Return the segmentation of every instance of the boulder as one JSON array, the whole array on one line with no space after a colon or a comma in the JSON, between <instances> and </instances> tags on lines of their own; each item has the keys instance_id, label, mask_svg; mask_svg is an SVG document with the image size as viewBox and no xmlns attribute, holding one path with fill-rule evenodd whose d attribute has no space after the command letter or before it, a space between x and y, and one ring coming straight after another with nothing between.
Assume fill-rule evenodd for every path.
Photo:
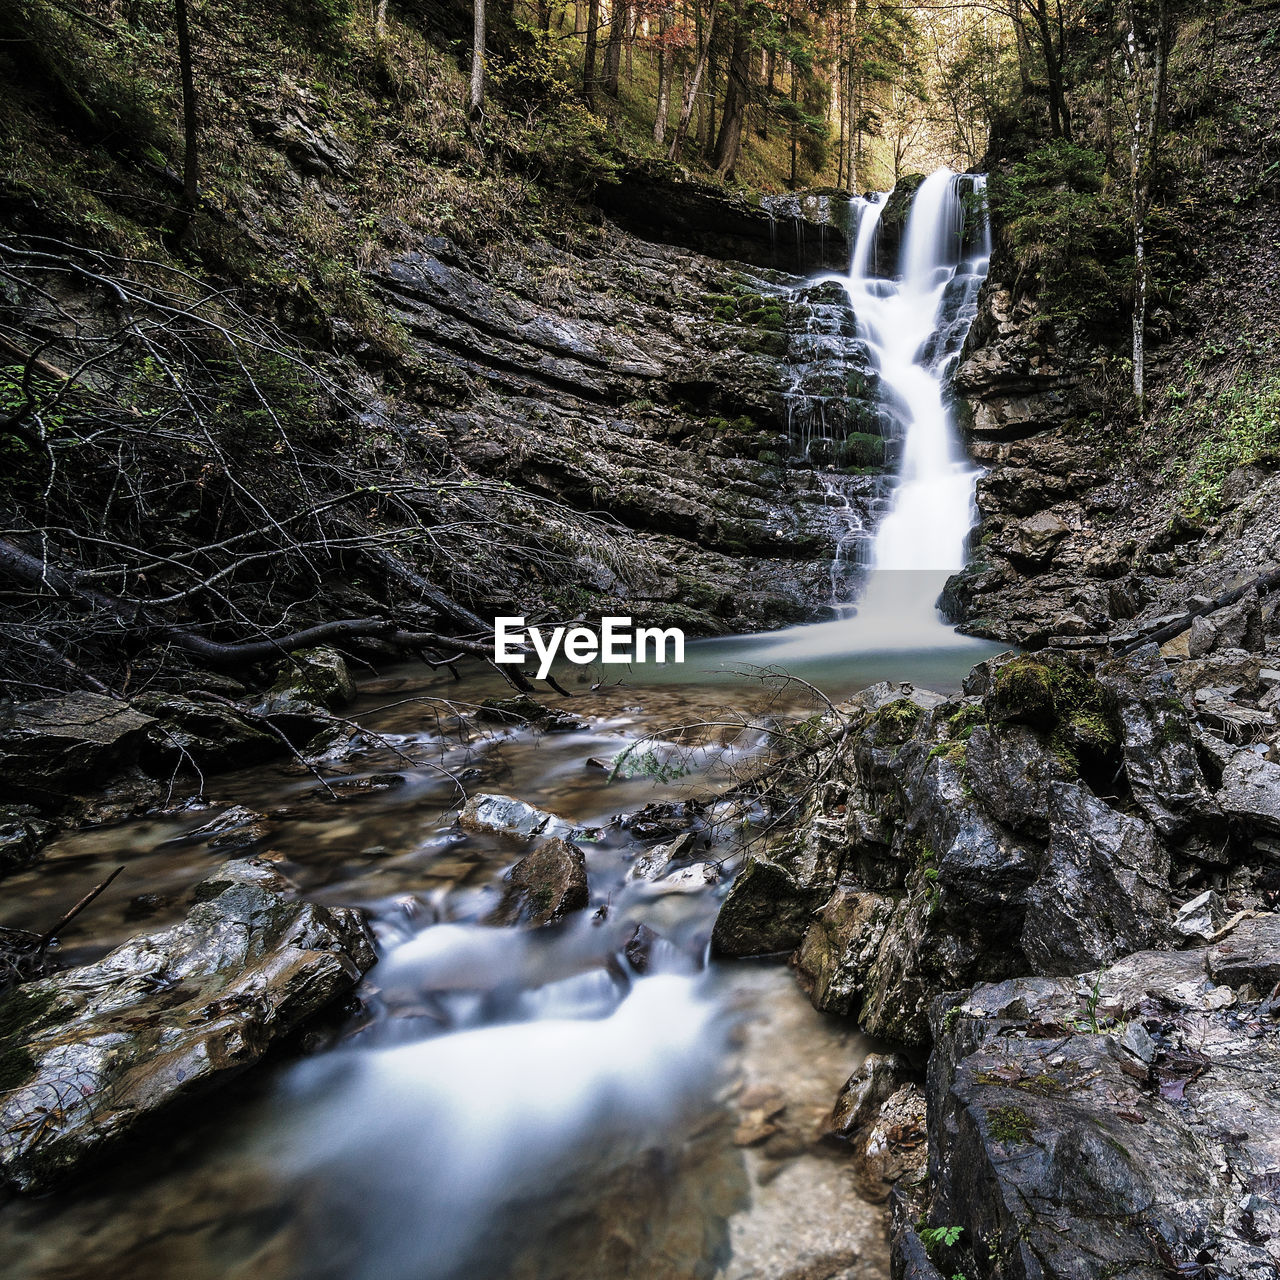
<instances>
[{"instance_id":1,"label":"boulder","mask_svg":"<svg viewBox=\"0 0 1280 1280\"><path fill-rule=\"evenodd\" d=\"M458 822L462 830L473 833L492 833L526 839L536 836L565 837L571 835L574 829L570 823L549 812L543 811L510 796L490 793L479 793L470 797L459 814Z\"/></svg>"},{"instance_id":2,"label":"boulder","mask_svg":"<svg viewBox=\"0 0 1280 1280\"><path fill-rule=\"evenodd\" d=\"M1270 1276L1280 1268L1280 1205L1274 1192L1280 1139L1280 1105L1272 1085L1280 1066L1280 1033L1257 980L1270 982L1280 950L1280 915L1245 922L1219 946L1181 953L1141 952L1112 967L1075 979L1019 979L936 1000L931 1013L936 1042L928 1073L929 1193L920 1227L959 1226L958 1243L938 1257L944 1274L995 1275L1005 1280L1075 1280L1084 1275L1116 1275L1151 1280L1173 1275Z\"/></svg>"},{"instance_id":3,"label":"boulder","mask_svg":"<svg viewBox=\"0 0 1280 1280\"><path fill-rule=\"evenodd\" d=\"M1224 813L1234 822L1250 830L1280 833L1280 766L1249 750L1239 750L1232 756L1223 771L1221 786L1217 794L1217 801Z\"/></svg>"},{"instance_id":4,"label":"boulder","mask_svg":"<svg viewBox=\"0 0 1280 1280\"><path fill-rule=\"evenodd\" d=\"M36 809L30 805L0 805L0 877L10 872L24 868L38 860L44 847L56 830L54 825L40 818Z\"/></svg>"},{"instance_id":5,"label":"boulder","mask_svg":"<svg viewBox=\"0 0 1280 1280\"><path fill-rule=\"evenodd\" d=\"M516 864L506 875L506 885L501 901L484 922L495 925L526 925L536 928L558 923L569 915L586 907L590 900L585 860L581 849L564 839L554 838L546 841Z\"/></svg>"},{"instance_id":6,"label":"boulder","mask_svg":"<svg viewBox=\"0 0 1280 1280\"><path fill-rule=\"evenodd\" d=\"M858 1135L854 1142L853 1161L854 1180L861 1196L872 1203L881 1203L887 1200L894 1185L904 1180L914 1183L923 1180L927 1166L926 1119L926 1098L923 1089L915 1083L907 1083L890 1095L884 1102L868 1128Z\"/></svg>"},{"instance_id":7,"label":"boulder","mask_svg":"<svg viewBox=\"0 0 1280 1280\"><path fill-rule=\"evenodd\" d=\"M836 1100L826 1132L834 1137L851 1138L874 1123L878 1117L882 1106L910 1074L910 1065L902 1055L890 1053L869 1053L861 1065L847 1080Z\"/></svg>"},{"instance_id":8,"label":"boulder","mask_svg":"<svg viewBox=\"0 0 1280 1280\"><path fill-rule=\"evenodd\" d=\"M356 686L345 661L336 650L324 646L293 651L281 665L269 695L286 696L318 706L329 711L337 711L352 702L356 695Z\"/></svg>"},{"instance_id":9,"label":"boulder","mask_svg":"<svg viewBox=\"0 0 1280 1280\"><path fill-rule=\"evenodd\" d=\"M279 738L239 716L232 709L217 703L197 701L177 694L157 693L137 695L133 706L155 717L157 722L148 728L141 756L142 765L152 773L168 775L176 768L194 768L204 771L250 766L279 754L285 749Z\"/></svg>"},{"instance_id":10,"label":"boulder","mask_svg":"<svg viewBox=\"0 0 1280 1280\"><path fill-rule=\"evenodd\" d=\"M124 702L94 693L74 692L63 696L25 704L11 704L0 712L0 797L59 806L69 798L73 787L98 780L135 762L153 718Z\"/></svg>"},{"instance_id":11,"label":"boulder","mask_svg":"<svg viewBox=\"0 0 1280 1280\"><path fill-rule=\"evenodd\" d=\"M1121 814L1078 785L1058 783L1049 788L1048 813L1050 836L1044 866L1030 892L1022 933L1022 949L1039 973L1074 975L1130 952L1158 945L1170 936L1170 856L1148 823Z\"/></svg>"},{"instance_id":12,"label":"boulder","mask_svg":"<svg viewBox=\"0 0 1280 1280\"><path fill-rule=\"evenodd\" d=\"M152 1118L226 1080L259 1060L271 1044L350 991L376 959L372 939L363 917L352 909L324 907L295 899L288 881L269 863L250 859L225 863L195 889L196 901L184 921L158 933L135 938L93 964L20 985L0 1003L0 1177L22 1191L44 1191L119 1144Z\"/></svg>"},{"instance_id":13,"label":"boulder","mask_svg":"<svg viewBox=\"0 0 1280 1280\"><path fill-rule=\"evenodd\" d=\"M1149 645L1129 656L1101 665L1096 675L1105 695L1107 707L1119 727L1125 775L1137 806L1163 837L1176 839L1211 824L1219 811L1203 775L1184 706L1155 645Z\"/></svg>"}]
</instances>

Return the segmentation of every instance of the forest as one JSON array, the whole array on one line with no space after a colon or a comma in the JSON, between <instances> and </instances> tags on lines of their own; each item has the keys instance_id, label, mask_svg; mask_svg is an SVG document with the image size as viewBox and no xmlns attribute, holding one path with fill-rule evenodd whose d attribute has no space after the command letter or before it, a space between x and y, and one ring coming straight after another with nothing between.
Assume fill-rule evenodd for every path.
<instances>
[{"instance_id":1,"label":"forest","mask_svg":"<svg viewBox=\"0 0 1280 1280\"><path fill-rule=\"evenodd\" d=\"M1280 1L1246 0L0 0L0 1273L18 1280L1014 1280L1280 1275L1280 616Z\"/></svg>"}]
</instances>

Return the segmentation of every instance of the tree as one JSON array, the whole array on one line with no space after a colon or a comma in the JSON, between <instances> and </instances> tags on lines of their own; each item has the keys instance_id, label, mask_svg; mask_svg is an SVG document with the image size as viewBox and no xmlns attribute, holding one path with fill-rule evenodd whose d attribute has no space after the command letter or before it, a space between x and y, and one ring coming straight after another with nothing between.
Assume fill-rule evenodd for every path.
<instances>
[{"instance_id":1,"label":"tree","mask_svg":"<svg viewBox=\"0 0 1280 1280\"><path fill-rule=\"evenodd\" d=\"M583 82L583 91L586 102L591 103L595 84L595 73L598 37L600 0L589 0L585 42Z\"/></svg>"},{"instance_id":2,"label":"tree","mask_svg":"<svg viewBox=\"0 0 1280 1280\"><path fill-rule=\"evenodd\" d=\"M485 0L473 0L473 37L468 114L471 120L476 120L481 114L483 103L485 68L484 64L486 29Z\"/></svg>"},{"instance_id":3,"label":"tree","mask_svg":"<svg viewBox=\"0 0 1280 1280\"><path fill-rule=\"evenodd\" d=\"M713 159L719 178L726 178L734 171L741 149L745 114L750 100L752 52L746 16L744 0L738 0L734 12L732 41L728 67L724 107L715 144Z\"/></svg>"},{"instance_id":4,"label":"tree","mask_svg":"<svg viewBox=\"0 0 1280 1280\"><path fill-rule=\"evenodd\" d=\"M1147 224L1158 165L1166 109L1168 60L1174 33L1171 0L1125 0L1121 41L1122 56L1129 95L1132 222L1134 255L1134 295L1132 325L1133 392L1139 416L1145 414L1145 333L1150 281L1150 269L1147 248Z\"/></svg>"},{"instance_id":5,"label":"tree","mask_svg":"<svg viewBox=\"0 0 1280 1280\"><path fill-rule=\"evenodd\" d=\"M179 57L183 115L184 147L183 182L183 231L198 207L200 165L197 106L188 16L187 0L175 0L176 33Z\"/></svg>"},{"instance_id":6,"label":"tree","mask_svg":"<svg viewBox=\"0 0 1280 1280\"><path fill-rule=\"evenodd\" d=\"M711 0L709 19L703 32L703 42L691 76L685 90L676 131L668 152L668 160L674 161L679 156L686 137L702 79L705 73L714 35L718 5L715 0Z\"/></svg>"}]
</instances>

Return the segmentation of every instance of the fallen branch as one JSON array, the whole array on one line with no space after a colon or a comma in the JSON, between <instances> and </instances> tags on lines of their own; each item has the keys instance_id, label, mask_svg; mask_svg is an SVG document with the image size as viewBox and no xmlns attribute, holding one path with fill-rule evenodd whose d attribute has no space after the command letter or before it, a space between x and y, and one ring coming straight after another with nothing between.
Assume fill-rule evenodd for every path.
<instances>
[{"instance_id":1,"label":"fallen branch","mask_svg":"<svg viewBox=\"0 0 1280 1280\"><path fill-rule=\"evenodd\" d=\"M1116 653L1122 656L1149 644L1161 645L1179 635L1191 625L1195 618L1209 614L1234 604L1255 588L1259 594L1266 594L1280 586L1280 569L1273 569L1219 595L1150 633L1117 648Z\"/></svg>"}]
</instances>

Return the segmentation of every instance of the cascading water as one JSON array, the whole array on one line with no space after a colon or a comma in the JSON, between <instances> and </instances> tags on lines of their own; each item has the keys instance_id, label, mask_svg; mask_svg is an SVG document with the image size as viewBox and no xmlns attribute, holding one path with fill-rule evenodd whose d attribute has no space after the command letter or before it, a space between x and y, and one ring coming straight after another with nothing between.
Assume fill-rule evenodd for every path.
<instances>
[{"instance_id":1,"label":"cascading water","mask_svg":"<svg viewBox=\"0 0 1280 1280\"><path fill-rule=\"evenodd\" d=\"M870 543L867 578L855 612L834 622L783 633L765 656L772 661L838 650L918 650L975 643L944 624L935 603L945 580L965 564L967 535L973 523L973 497L978 471L964 454L946 404L945 388L972 320L990 256L989 233L984 213L977 234L967 234L963 186L981 195L986 179L959 176L944 168L925 178L912 204L901 249L899 278L891 281L874 275L876 240L888 197L877 196L862 205L850 274L841 278L856 316L859 336L872 356L888 411L900 428L900 466L887 510Z\"/></svg>"}]
</instances>

